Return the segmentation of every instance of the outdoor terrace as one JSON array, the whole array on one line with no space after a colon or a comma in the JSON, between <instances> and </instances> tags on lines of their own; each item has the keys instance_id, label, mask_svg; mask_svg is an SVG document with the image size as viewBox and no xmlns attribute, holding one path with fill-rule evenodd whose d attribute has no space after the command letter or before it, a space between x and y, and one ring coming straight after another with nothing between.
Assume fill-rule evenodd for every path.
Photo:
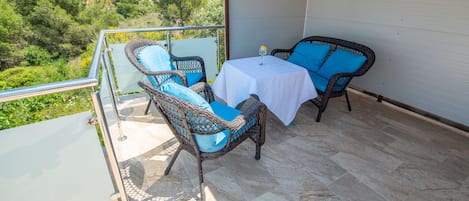
<instances>
[{"instance_id":1,"label":"outdoor terrace","mask_svg":"<svg viewBox=\"0 0 469 201\"><path fill-rule=\"evenodd\" d=\"M292 125L285 126L270 112L267 117L266 142L262 148L260 161L254 160L254 145L248 140L220 159L203 162L207 200L465 200L469 200L469 134L399 108L385 102L377 102L375 97L350 89L352 112L348 112L344 98L332 99L319 124L314 121L317 110L310 101L302 105ZM171 49L177 52L188 48L178 49L178 45L189 41L171 41L171 31L182 31L178 28L160 29L111 30L101 31L88 78L0 92L0 102L38 95L83 88L90 88L96 119L103 137L104 147L99 147L95 127L86 125L92 114L88 112L58 119L1 131L0 159L4 165L0 166L0 193L8 200L24 200L31 197L49 200L88 200L101 196L99 200L198 200L199 195L196 160L190 155L182 151L168 176L163 176L163 171L177 147L177 142L153 105L149 115L143 115L147 97L136 84L145 77L126 64L122 41L114 43L109 39L115 33L126 33L160 31L167 32L166 45L177 44ZM208 50L195 49L201 53L211 52L205 59L210 63L208 79L213 80L220 62L220 32L207 38L195 40L198 48L207 46ZM220 29L221 27L199 27L195 29ZM208 40L211 45L199 45ZM187 55L194 52L179 52ZM42 133L56 133L50 136ZM193 29L186 27L181 30Z\"/></svg>"},{"instance_id":2,"label":"outdoor terrace","mask_svg":"<svg viewBox=\"0 0 469 201\"><path fill-rule=\"evenodd\" d=\"M396 107L388 103L378 103L375 98L350 89L353 112L348 112L344 98L332 99L326 113L320 123L315 122L316 107L310 102L305 103L300 109L292 125L285 126L270 112L267 117L266 142L262 148L260 161L254 160L254 144L250 141L245 142L228 154L219 159L203 162L207 200L428 200L469 200L469 139L465 133ZM114 144L122 173L126 190L130 200L197 200L199 196L197 166L196 158L183 151L179 156L169 175L164 176L164 170L176 148L178 142L172 135L155 108L151 107L151 115L142 116L147 102L145 96L123 98L120 103L121 114L127 117L121 123L121 132L128 137L125 141L118 141L114 135Z\"/></svg>"}]
</instances>

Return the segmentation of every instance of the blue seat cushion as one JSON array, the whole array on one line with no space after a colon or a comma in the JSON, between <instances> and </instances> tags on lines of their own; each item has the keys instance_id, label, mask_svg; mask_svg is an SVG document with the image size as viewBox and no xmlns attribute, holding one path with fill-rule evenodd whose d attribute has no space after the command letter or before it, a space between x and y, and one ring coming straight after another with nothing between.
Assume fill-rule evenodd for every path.
<instances>
[{"instance_id":1,"label":"blue seat cushion","mask_svg":"<svg viewBox=\"0 0 469 201\"><path fill-rule=\"evenodd\" d=\"M176 69L171 61L171 58L167 51L161 47L157 45L151 45L146 47L145 47L138 53L137 58L137 59L141 64L143 66L148 70L153 72L160 71L174 70ZM158 87L158 83L153 76L147 76L147 77L152 84L153 86ZM160 82L161 84L161 79Z\"/></svg>"},{"instance_id":2,"label":"blue seat cushion","mask_svg":"<svg viewBox=\"0 0 469 201\"><path fill-rule=\"evenodd\" d=\"M367 59L365 56L359 55L352 52L341 49L337 49L331 54L319 70L318 74L327 79L338 73L351 73L357 71L363 64Z\"/></svg>"},{"instance_id":3,"label":"blue seat cushion","mask_svg":"<svg viewBox=\"0 0 469 201\"><path fill-rule=\"evenodd\" d=\"M202 79L203 75L203 73L201 72L193 72L195 73L187 72L189 73L185 73L187 80L187 82L188 86L192 86L194 84L198 82Z\"/></svg>"},{"instance_id":4,"label":"blue seat cushion","mask_svg":"<svg viewBox=\"0 0 469 201\"><path fill-rule=\"evenodd\" d=\"M288 59L288 61L298 65L306 68L309 70L314 71L318 71L319 68L324 61L324 60L328 53L330 49L330 45L312 43L306 42L300 42L295 48L292 54Z\"/></svg>"},{"instance_id":5,"label":"blue seat cushion","mask_svg":"<svg viewBox=\"0 0 469 201\"><path fill-rule=\"evenodd\" d=\"M308 71L309 74L311 78L316 89L322 92L325 92L327 87L328 81L329 80L325 78L320 75L316 72L312 71Z\"/></svg>"},{"instance_id":6,"label":"blue seat cushion","mask_svg":"<svg viewBox=\"0 0 469 201\"><path fill-rule=\"evenodd\" d=\"M171 95L175 96L188 102L203 108L215 114L226 121L231 121L237 116L241 113L240 111L225 105L219 102L215 101L209 104L205 99L191 89L181 85L174 83L164 83L160 88L161 91ZM224 148L228 141L229 135L229 131L225 129L225 131L210 135L199 135L195 134L195 139L199 147L200 151L209 153L218 151Z\"/></svg>"},{"instance_id":7,"label":"blue seat cushion","mask_svg":"<svg viewBox=\"0 0 469 201\"><path fill-rule=\"evenodd\" d=\"M329 80L322 76L317 73L319 72L308 71L309 74L311 78L316 89L323 93L326 91ZM335 85L333 86L332 91L340 91L344 89L345 85L345 83L351 78L340 78L340 79L336 81Z\"/></svg>"},{"instance_id":8,"label":"blue seat cushion","mask_svg":"<svg viewBox=\"0 0 469 201\"><path fill-rule=\"evenodd\" d=\"M200 151L205 152L211 153L212 152L216 152L221 150L225 147L228 142L229 136L230 134L228 130L215 134L211 135L194 135L200 150ZM218 116L226 121L232 121L237 116L241 113L240 111L225 105L219 102L215 101L209 104L210 105L214 113Z\"/></svg>"}]
</instances>

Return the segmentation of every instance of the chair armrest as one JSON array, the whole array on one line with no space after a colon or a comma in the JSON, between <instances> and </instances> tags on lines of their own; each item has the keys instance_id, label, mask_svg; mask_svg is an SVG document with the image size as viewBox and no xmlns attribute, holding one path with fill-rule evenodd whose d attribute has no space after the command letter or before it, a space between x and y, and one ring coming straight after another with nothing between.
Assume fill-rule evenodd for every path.
<instances>
[{"instance_id":1,"label":"chair armrest","mask_svg":"<svg viewBox=\"0 0 469 201\"><path fill-rule=\"evenodd\" d=\"M329 79L326 90L324 93L327 94L329 94L333 92L334 91L341 91L345 89L348 85L353 77L359 76L358 75L358 74L354 72L352 73L338 73L334 75ZM341 79L342 78L350 78L344 83L343 88L334 90L334 85L335 87L339 79Z\"/></svg>"},{"instance_id":2,"label":"chair armrest","mask_svg":"<svg viewBox=\"0 0 469 201\"><path fill-rule=\"evenodd\" d=\"M215 100L213 92L211 88L207 83L203 82L198 82L190 87L190 88L204 98L206 101L210 103L214 101Z\"/></svg>"},{"instance_id":3,"label":"chair armrest","mask_svg":"<svg viewBox=\"0 0 469 201\"><path fill-rule=\"evenodd\" d=\"M184 72L178 70L164 71L149 71L145 69L143 69L145 74L148 76L152 76L157 80L163 80L163 82L158 84L160 84L160 85L165 83L166 80L171 80L175 81L179 84L183 84L184 86L188 86L187 79L184 73ZM173 79L173 77L177 77L177 79ZM178 81L182 82L183 83L179 83Z\"/></svg>"},{"instance_id":4,"label":"chair armrest","mask_svg":"<svg viewBox=\"0 0 469 201\"><path fill-rule=\"evenodd\" d=\"M266 108L265 104L261 102L255 97L252 94L248 99L241 104L238 105L236 109L240 110L242 115L243 115L246 120L259 114L262 110Z\"/></svg>"},{"instance_id":5,"label":"chair armrest","mask_svg":"<svg viewBox=\"0 0 469 201\"><path fill-rule=\"evenodd\" d=\"M271 51L271 55L274 56L281 58L285 60L290 56L293 51L292 49L274 49Z\"/></svg>"},{"instance_id":6,"label":"chair armrest","mask_svg":"<svg viewBox=\"0 0 469 201\"><path fill-rule=\"evenodd\" d=\"M258 121L264 121L265 117L266 108L265 104L261 102L256 98L253 95L246 100L242 103L238 105L237 109L241 111L241 114L236 117L232 121L228 122L223 120L219 118L220 122L216 122L228 129L234 131L236 131L240 129L249 121L253 118L258 118Z\"/></svg>"}]
</instances>

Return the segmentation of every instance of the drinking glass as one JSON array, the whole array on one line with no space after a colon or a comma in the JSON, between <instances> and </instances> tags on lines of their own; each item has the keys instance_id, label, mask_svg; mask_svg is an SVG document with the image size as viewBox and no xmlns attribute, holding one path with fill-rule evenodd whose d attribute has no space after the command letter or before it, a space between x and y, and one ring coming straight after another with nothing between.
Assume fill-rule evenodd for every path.
<instances>
[{"instance_id":1,"label":"drinking glass","mask_svg":"<svg viewBox=\"0 0 469 201\"><path fill-rule=\"evenodd\" d=\"M259 54L261 57L261 61L259 65L263 65L264 61L264 56L266 56L268 51L268 50L267 46L263 45L261 45L259 49Z\"/></svg>"}]
</instances>

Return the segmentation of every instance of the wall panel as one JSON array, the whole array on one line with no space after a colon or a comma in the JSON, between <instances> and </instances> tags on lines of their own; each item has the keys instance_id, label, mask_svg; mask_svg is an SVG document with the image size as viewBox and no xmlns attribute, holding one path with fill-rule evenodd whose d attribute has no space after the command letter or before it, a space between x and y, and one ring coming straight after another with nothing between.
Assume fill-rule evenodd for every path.
<instances>
[{"instance_id":1,"label":"wall panel","mask_svg":"<svg viewBox=\"0 0 469 201\"><path fill-rule=\"evenodd\" d=\"M302 38L303 33L306 7L306 0L292 0L288 1L280 0L257 0L253 1L245 0L229 0L230 40L230 58L237 58L255 56L258 54L258 49L261 44L267 45L270 50L276 48L288 48L297 41Z\"/></svg>"},{"instance_id":2,"label":"wall panel","mask_svg":"<svg viewBox=\"0 0 469 201\"><path fill-rule=\"evenodd\" d=\"M395 1L349 0L309 0L305 26L305 36L314 35L323 35L337 37L365 44L374 50L377 56L376 63L366 75L354 80L352 84L361 88L398 101L411 106L462 124L469 126L469 11L469 1L453 0L446 1L424 0Z\"/></svg>"}]
</instances>

